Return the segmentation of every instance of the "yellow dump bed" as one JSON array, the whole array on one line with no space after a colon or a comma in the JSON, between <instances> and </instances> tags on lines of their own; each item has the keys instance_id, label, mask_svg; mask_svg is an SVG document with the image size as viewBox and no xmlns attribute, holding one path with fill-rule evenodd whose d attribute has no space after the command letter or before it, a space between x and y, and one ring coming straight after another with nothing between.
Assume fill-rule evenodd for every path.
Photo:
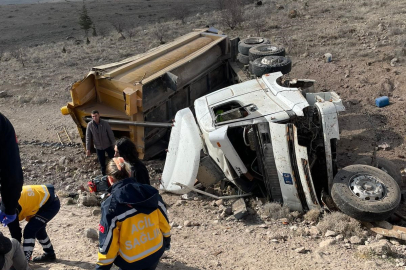
<instances>
[{"instance_id":1,"label":"yellow dump bed","mask_svg":"<svg viewBox=\"0 0 406 270\"><path fill-rule=\"evenodd\" d=\"M86 118L90 116L91 110L98 110L103 119L109 120L116 137L127 136L136 144L140 158L149 159L166 148L168 128L159 127L159 123L170 123L178 110L187 107L192 107L194 100L208 93L228 85L228 79L229 75L227 61L230 57L230 43L227 37L215 30L209 29L198 29L171 42L139 55L115 63L94 67L90 73L82 80L75 83L70 89L72 101L61 109L63 114L70 114L77 125L81 138L84 143L87 123Z\"/></svg>"}]
</instances>

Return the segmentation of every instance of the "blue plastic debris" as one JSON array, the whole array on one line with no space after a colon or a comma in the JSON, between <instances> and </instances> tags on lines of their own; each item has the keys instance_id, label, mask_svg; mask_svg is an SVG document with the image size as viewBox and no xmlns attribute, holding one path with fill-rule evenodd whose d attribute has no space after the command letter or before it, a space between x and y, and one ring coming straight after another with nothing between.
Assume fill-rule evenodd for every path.
<instances>
[{"instance_id":1,"label":"blue plastic debris","mask_svg":"<svg viewBox=\"0 0 406 270\"><path fill-rule=\"evenodd\" d=\"M389 98L386 96L381 96L383 97L376 98L375 101L377 107L383 107L389 105Z\"/></svg>"}]
</instances>

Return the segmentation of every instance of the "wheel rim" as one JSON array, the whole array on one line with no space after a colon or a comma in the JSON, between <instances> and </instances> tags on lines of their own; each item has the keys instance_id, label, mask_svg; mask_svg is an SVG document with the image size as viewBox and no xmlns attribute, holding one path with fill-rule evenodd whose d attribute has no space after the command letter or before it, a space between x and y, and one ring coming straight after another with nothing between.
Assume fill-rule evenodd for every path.
<instances>
[{"instance_id":1,"label":"wheel rim","mask_svg":"<svg viewBox=\"0 0 406 270\"><path fill-rule=\"evenodd\" d=\"M366 175L357 175L350 179L349 183L349 187L352 193L359 198L366 201L378 201L385 197L386 193L386 188L384 184L377 177L370 175L364 174Z\"/></svg>"},{"instance_id":2,"label":"wheel rim","mask_svg":"<svg viewBox=\"0 0 406 270\"><path fill-rule=\"evenodd\" d=\"M264 39L262 38L247 38L245 41L246 44L259 44L264 42Z\"/></svg>"},{"instance_id":3,"label":"wheel rim","mask_svg":"<svg viewBox=\"0 0 406 270\"><path fill-rule=\"evenodd\" d=\"M282 58L271 58L265 57L261 59L261 63L267 65L275 64L279 64L283 63L284 59Z\"/></svg>"},{"instance_id":4,"label":"wheel rim","mask_svg":"<svg viewBox=\"0 0 406 270\"><path fill-rule=\"evenodd\" d=\"M269 46L265 48L264 51L267 52L274 52L278 50L278 47L274 46Z\"/></svg>"}]
</instances>

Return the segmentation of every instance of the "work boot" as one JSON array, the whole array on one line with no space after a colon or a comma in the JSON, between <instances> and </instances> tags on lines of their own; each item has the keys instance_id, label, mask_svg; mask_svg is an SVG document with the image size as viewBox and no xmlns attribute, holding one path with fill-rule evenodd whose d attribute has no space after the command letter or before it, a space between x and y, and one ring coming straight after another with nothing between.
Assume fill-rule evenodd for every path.
<instances>
[{"instance_id":1,"label":"work boot","mask_svg":"<svg viewBox=\"0 0 406 270\"><path fill-rule=\"evenodd\" d=\"M35 262L52 262L56 260L56 258L55 254L52 254L44 253L40 256L34 257L32 261Z\"/></svg>"}]
</instances>

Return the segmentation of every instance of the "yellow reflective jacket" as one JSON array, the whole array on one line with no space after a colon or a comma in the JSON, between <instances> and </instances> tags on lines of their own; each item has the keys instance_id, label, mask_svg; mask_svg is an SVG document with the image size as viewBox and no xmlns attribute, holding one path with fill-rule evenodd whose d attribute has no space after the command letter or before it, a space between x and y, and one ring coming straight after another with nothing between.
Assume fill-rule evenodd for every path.
<instances>
[{"instance_id":1,"label":"yellow reflective jacket","mask_svg":"<svg viewBox=\"0 0 406 270\"><path fill-rule=\"evenodd\" d=\"M23 190L22 190L20 198L18 202L21 207L21 211L19 213L18 217L20 221L24 219L29 219L37 213L40 208L47 202L50 197L50 193L46 185L29 185L27 186L23 186Z\"/></svg>"},{"instance_id":2,"label":"yellow reflective jacket","mask_svg":"<svg viewBox=\"0 0 406 270\"><path fill-rule=\"evenodd\" d=\"M118 182L113 185L110 197L102 204L102 216L99 227L99 249L98 260L96 269L110 269L113 263L123 269L141 269L150 267L157 262L162 255L166 246L169 246L170 240L170 228L168 221L165 205L161 197L156 189L148 185L144 185L137 183L132 177Z\"/></svg>"}]
</instances>

